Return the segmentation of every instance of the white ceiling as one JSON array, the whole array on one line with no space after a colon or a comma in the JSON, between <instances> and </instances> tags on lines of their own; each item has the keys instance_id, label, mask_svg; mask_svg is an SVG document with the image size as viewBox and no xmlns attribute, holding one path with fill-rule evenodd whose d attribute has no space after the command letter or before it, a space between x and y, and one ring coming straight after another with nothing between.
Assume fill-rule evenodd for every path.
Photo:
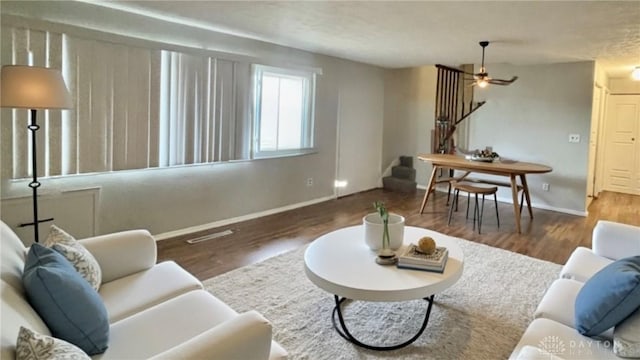
<instances>
[{"instance_id":1,"label":"white ceiling","mask_svg":"<svg viewBox=\"0 0 640 360\"><path fill-rule=\"evenodd\" d=\"M194 24L222 32L390 68L408 67L438 63L452 65L480 62L481 49L477 41L488 40L492 43L487 49L487 63L510 63L515 65L596 60L613 76L628 76L633 67L640 65L640 1L498 1L494 2L478 1L461 2L449 1L432 2L422 1L314 1L122 1L103 5L171 18L178 22Z\"/></svg>"}]
</instances>

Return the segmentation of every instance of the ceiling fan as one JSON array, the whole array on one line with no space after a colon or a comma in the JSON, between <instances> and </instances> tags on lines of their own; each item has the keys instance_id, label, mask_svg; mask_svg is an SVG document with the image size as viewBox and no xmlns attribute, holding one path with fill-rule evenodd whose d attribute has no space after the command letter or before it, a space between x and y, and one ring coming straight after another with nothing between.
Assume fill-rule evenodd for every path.
<instances>
[{"instance_id":1,"label":"ceiling fan","mask_svg":"<svg viewBox=\"0 0 640 360\"><path fill-rule=\"evenodd\" d=\"M515 81L519 77L513 76L510 80L500 79L496 79L489 77L489 76L484 65L485 53L485 48L489 45L489 41L480 41L479 44L482 48L482 62L479 73L465 73L465 74L474 76L473 77L474 82L470 86L477 86L481 88L485 88L488 84L501 85L509 85Z\"/></svg>"}]
</instances>

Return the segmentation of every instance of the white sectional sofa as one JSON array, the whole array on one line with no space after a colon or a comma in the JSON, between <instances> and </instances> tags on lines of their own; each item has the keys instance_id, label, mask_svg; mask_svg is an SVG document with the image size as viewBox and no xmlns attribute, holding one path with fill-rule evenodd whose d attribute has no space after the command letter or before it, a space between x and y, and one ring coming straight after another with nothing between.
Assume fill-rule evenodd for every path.
<instances>
[{"instance_id":1,"label":"white sectional sofa","mask_svg":"<svg viewBox=\"0 0 640 360\"><path fill-rule=\"evenodd\" d=\"M594 228L592 239L592 249L579 247L574 251L561 271L560 278L553 282L541 301L534 315L535 320L530 324L512 353L510 359L578 359L582 360L593 359L621 359L613 353L613 328L596 338L582 336L574 327L575 300L584 283L601 269L616 260L640 254L640 227L605 221L599 221Z\"/></svg>"},{"instance_id":2,"label":"white sectional sofa","mask_svg":"<svg viewBox=\"0 0 640 360\"><path fill-rule=\"evenodd\" d=\"M174 262L168 261L156 264L156 244L154 239L146 230L135 230L79 240L97 260L102 271L102 283L99 294L108 312L110 337L107 351L102 354L93 356L94 359L177 359L272 359L287 358L285 350L272 340L272 331L270 323L256 311L239 314L204 289L201 282ZM15 359L15 349L19 328L23 326L42 334L50 335L49 329L27 300L22 284L22 275L27 249L11 229L5 223L0 223L1 305L1 346L0 359Z\"/></svg>"}]
</instances>

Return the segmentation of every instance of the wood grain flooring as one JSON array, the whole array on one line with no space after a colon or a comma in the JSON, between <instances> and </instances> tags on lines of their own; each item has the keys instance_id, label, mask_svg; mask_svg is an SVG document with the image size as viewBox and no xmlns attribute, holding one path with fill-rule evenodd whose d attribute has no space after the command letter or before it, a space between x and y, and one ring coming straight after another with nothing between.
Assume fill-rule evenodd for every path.
<instances>
[{"instance_id":1,"label":"wood grain flooring","mask_svg":"<svg viewBox=\"0 0 640 360\"><path fill-rule=\"evenodd\" d=\"M293 210L158 242L158 261L174 260L201 280L244 266L261 261L304 245L323 234L342 227L361 224L363 216L373 211L372 203L377 200L384 201L388 209L405 217L407 225L428 228L445 234L504 249L560 264L564 263L577 246L590 247L592 230L598 220L608 220L640 226L640 196L605 192L590 205L588 217L578 216L533 208L534 219L530 219L526 210L522 217L522 234L516 233L512 204L498 202L501 228L497 227L493 201L487 198L481 235L473 231L471 219L465 220L466 201L461 196L459 211L453 215L451 226L447 225L446 193L437 193L429 202L423 214L417 213L425 191L419 191L412 194L402 194L377 189ZM186 240L228 229L232 230L234 234L195 244L187 244Z\"/></svg>"}]
</instances>

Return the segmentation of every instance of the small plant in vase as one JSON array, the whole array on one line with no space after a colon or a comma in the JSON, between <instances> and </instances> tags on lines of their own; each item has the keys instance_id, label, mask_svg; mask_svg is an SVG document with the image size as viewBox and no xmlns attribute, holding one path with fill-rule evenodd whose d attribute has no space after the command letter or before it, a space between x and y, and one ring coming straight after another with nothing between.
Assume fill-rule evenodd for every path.
<instances>
[{"instance_id":1,"label":"small plant in vase","mask_svg":"<svg viewBox=\"0 0 640 360\"><path fill-rule=\"evenodd\" d=\"M382 240L382 248L378 252L378 256L376 259L376 263L383 265L389 265L397 263L397 257L394 251L390 247L390 239L388 225L389 218L389 214L383 202L377 201L373 205L377 212L380 216L382 220L383 225Z\"/></svg>"}]
</instances>

